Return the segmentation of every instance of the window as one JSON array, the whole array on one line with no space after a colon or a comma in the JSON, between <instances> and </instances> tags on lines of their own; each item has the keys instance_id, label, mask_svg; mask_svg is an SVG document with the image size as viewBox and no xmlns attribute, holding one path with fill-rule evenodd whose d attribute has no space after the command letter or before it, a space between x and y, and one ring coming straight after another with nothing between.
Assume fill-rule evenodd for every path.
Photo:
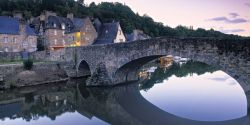
<instances>
[{"instance_id":1,"label":"window","mask_svg":"<svg viewBox=\"0 0 250 125\"><path fill-rule=\"evenodd\" d=\"M89 41L90 40L89 37L86 37L86 40Z\"/></svg>"},{"instance_id":2,"label":"window","mask_svg":"<svg viewBox=\"0 0 250 125\"><path fill-rule=\"evenodd\" d=\"M30 43L31 47L35 48L33 47L36 47L36 45L34 41L33 42L33 38L29 38L29 45Z\"/></svg>"},{"instance_id":3,"label":"window","mask_svg":"<svg viewBox=\"0 0 250 125\"><path fill-rule=\"evenodd\" d=\"M17 43L17 38L15 36L13 39L13 43Z\"/></svg>"},{"instance_id":4,"label":"window","mask_svg":"<svg viewBox=\"0 0 250 125\"><path fill-rule=\"evenodd\" d=\"M10 51L9 50L7 46L4 50L6 52Z\"/></svg>"},{"instance_id":5,"label":"window","mask_svg":"<svg viewBox=\"0 0 250 125\"><path fill-rule=\"evenodd\" d=\"M62 24L62 28L64 31L65 27L65 24Z\"/></svg>"},{"instance_id":6,"label":"window","mask_svg":"<svg viewBox=\"0 0 250 125\"><path fill-rule=\"evenodd\" d=\"M57 39L55 39L54 42L55 45L57 45Z\"/></svg>"},{"instance_id":7,"label":"window","mask_svg":"<svg viewBox=\"0 0 250 125\"><path fill-rule=\"evenodd\" d=\"M32 43L33 42L33 38L29 38L29 43Z\"/></svg>"},{"instance_id":8,"label":"window","mask_svg":"<svg viewBox=\"0 0 250 125\"><path fill-rule=\"evenodd\" d=\"M28 48L28 43L29 42L25 41L23 43L23 48Z\"/></svg>"},{"instance_id":9,"label":"window","mask_svg":"<svg viewBox=\"0 0 250 125\"><path fill-rule=\"evenodd\" d=\"M65 31L62 31L62 35L64 36L65 35Z\"/></svg>"},{"instance_id":10,"label":"window","mask_svg":"<svg viewBox=\"0 0 250 125\"><path fill-rule=\"evenodd\" d=\"M108 30L106 30L105 32L107 35L108 31Z\"/></svg>"},{"instance_id":11,"label":"window","mask_svg":"<svg viewBox=\"0 0 250 125\"><path fill-rule=\"evenodd\" d=\"M63 38L63 46L65 46L65 40Z\"/></svg>"},{"instance_id":12,"label":"window","mask_svg":"<svg viewBox=\"0 0 250 125\"><path fill-rule=\"evenodd\" d=\"M8 41L8 37L4 37L4 42L7 43Z\"/></svg>"},{"instance_id":13,"label":"window","mask_svg":"<svg viewBox=\"0 0 250 125\"><path fill-rule=\"evenodd\" d=\"M57 30L54 30L54 35L57 35Z\"/></svg>"},{"instance_id":14,"label":"window","mask_svg":"<svg viewBox=\"0 0 250 125\"><path fill-rule=\"evenodd\" d=\"M122 31L120 29L119 31L119 35L122 35Z\"/></svg>"},{"instance_id":15,"label":"window","mask_svg":"<svg viewBox=\"0 0 250 125\"><path fill-rule=\"evenodd\" d=\"M53 25L56 29L56 23L53 23Z\"/></svg>"}]
</instances>

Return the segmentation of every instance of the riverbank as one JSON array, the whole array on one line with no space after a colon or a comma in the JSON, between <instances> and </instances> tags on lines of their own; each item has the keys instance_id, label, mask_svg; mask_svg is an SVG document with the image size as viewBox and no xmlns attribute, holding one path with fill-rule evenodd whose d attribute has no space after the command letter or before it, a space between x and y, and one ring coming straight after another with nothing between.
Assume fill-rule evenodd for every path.
<instances>
[{"instance_id":1,"label":"riverbank","mask_svg":"<svg viewBox=\"0 0 250 125\"><path fill-rule=\"evenodd\" d=\"M63 81L69 80L67 74L62 67L58 63L54 62L40 62L38 63L34 63L34 65L31 70L26 70L23 68L23 64L19 63L15 64L8 64L0 65L0 89L7 89L13 87L17 87L32 86L41 84L45 84Z\"/></svg>"}]
</instances>

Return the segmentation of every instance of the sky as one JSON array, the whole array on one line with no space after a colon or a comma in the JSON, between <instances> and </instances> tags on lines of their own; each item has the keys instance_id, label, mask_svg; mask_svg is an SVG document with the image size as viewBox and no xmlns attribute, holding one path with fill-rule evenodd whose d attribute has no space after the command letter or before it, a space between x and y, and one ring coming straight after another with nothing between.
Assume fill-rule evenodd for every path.
<instances>
[{"instance_id":1,"label":"sky","mask_svg":"<svg viewBox=\"0 0 250 125\"><path fill-rule=\"evenodd\" d=\"M146 14L153 18L157 22L161 22L171 27L175 27L179 25L189 26L193 26L195 28L199 28L197 27L208 29L212 28L219 31L230 34L236 34L244 36L250 36L250 0L84 0L88 4L92 2L98 3L103 2L120 2L130 6L133 11L137 12L141 15Z\"/></svg>"}]
</instances>

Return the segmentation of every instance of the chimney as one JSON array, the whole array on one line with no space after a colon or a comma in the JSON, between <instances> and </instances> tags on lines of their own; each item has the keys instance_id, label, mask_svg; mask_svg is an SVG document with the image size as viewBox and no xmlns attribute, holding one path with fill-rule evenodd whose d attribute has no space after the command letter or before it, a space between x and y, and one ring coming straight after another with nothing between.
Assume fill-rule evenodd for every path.
<instances>
[{"instance_id":1,"label":"chimney","mask_svg":"<svg viewBox=\"0 0 250 125\"><path fill-rule=\"evenodd\" d=\"M26 33L26 22L23 20L19 20L19 31L20 35L25 35Z\"/></svg>"},{"instance_id":2,"label":"chimney","mask_svg":"<svg viewBox=\"0 0 250 125\"><path fill-rule=\"evenodd\" d=\"M56 16L58 15L54 12L50 11L46 11L44 12L45 14L45 19L48 20L48 17L51 16Z\"/></svg>"},{"instance_id":3,"label":"chimney","mask_svg":"<svg viewBox=\"0 0 250 125\"><path fill-rule=\"evenodd\" d=\"M41 14L40 17L40 21L45 21L46 16L44 15L46 14Z\"/></svg>"},{"instance_id":4,"label":"chimney","mask_svg":"<svg viewBox=\"0 0 250 125\"><path fill-rule=\"evenodd\" d=\"M16 12L18 11L14 12L13 13L13 17L19 19L17 20L22 20L23 18L23 16L21 12Z\"/></svg>"},{"instance_id":5,"label":"chimney","mask_svg":"<svg viewBox=\"0 0 250 125\"><path fill-rule=\"evenodd\" d=\"M74 17L73 13L68 13L67 16L67 18L71 19L72 21Z\"/></svg>"}]
</instances>

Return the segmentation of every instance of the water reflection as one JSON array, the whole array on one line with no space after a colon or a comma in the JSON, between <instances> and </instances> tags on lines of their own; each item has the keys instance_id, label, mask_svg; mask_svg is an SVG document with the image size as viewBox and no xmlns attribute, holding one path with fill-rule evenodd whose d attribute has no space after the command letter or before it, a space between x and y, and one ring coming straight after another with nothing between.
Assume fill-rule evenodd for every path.
<instances>
[{"instance_id":1,"label":"water reflection","mask_svg":"<svg viewBox=\"0 0 250 125\"><path fill-rule=\"evenodd\" d=\"M232 80L227 76L222 77L221 72L210 68L206 71L198 68L191 68L193 63L185 63L181 67L172 65L178 68L175 72L174 69L166 70L159 68L155 69L155 73L162 72L157 75L152 74L149 82L145 79L140 81L140 84L137 83L109 88L88 88L84 87L84 80L74 81L70 81L66 83L51 85L46 85L16 89L1 92L0 97L0 124L13 125L65 125L72 124L76 125L89 124L98 125L102 124L125 125L185 125L189 124L196 125L250 125L249 116L238 118L246 112L244 99L238 89L238 84L232 84ZM189 119L204 120L208 120L207 116L213 120L218 120L236 118L240 119L218 122L206 122L191 120ZM204 78L217 83L208 83L202 80ZM227 93L227 98L221 93ZM192 77L199 80L194 82ZM220 112L213 112L213 108ZM221 117L216 113L222 113ZM189 88L191 86L197 88ZM201 104L199 100L203 100ZM227 81L225 83L220 81ZM229 107L233 109L228 110ZM205 113L212 113L210 114L203 114Z\"/></svg>"},{"instance_id":2,"label":"water reflection","mask_svg":"<svg viewBox=\"0 0 250 125\"><path fill-rule=\"evenodd\" d=\"M163 68L162 64L161 62L159 66L157 63L153 63L148 66L153 67L158 66L157 70L153 74L149 79L141 82L140 87L142 89L141 94L149 101L158 107L168 112L181 117L195 120L206 121L220 121L233 119L242 117L247 115L247 101L246 96L241 86L232 78L225 73L221 71L217 71L217 69L204 63L198 62L189 61L183 65L175 64L167 67L167 70ZM146 66L144 69L148 67Z\"/></svg>"},{"instance_id":3,"label":"water reflection","mask_svg":"<svg viewBox=\"0 0 250 125\"><path fill-rule=\"evenodd\" d=\"M205 73L211 73L217 71L218 69L214 67L208 65L204 63L198 62L188 61L183 64L177 63L173 63L170 65L168 65L170 63L157 63L153 62L148 64L142 68L142 70L149 69L147 68L154 67L159 67L150 75L149 76L151 77L147 77L141 80L140 85L141 85L141 89L146 90L150 89L151 88L156 84L161 83L164 81L162 80L166 80L170 77L174 75L180 78L183 77L191 76L194 74L201 75ZM166 66L167 65L167 68Z\"/></svg>"}]
</instances>

